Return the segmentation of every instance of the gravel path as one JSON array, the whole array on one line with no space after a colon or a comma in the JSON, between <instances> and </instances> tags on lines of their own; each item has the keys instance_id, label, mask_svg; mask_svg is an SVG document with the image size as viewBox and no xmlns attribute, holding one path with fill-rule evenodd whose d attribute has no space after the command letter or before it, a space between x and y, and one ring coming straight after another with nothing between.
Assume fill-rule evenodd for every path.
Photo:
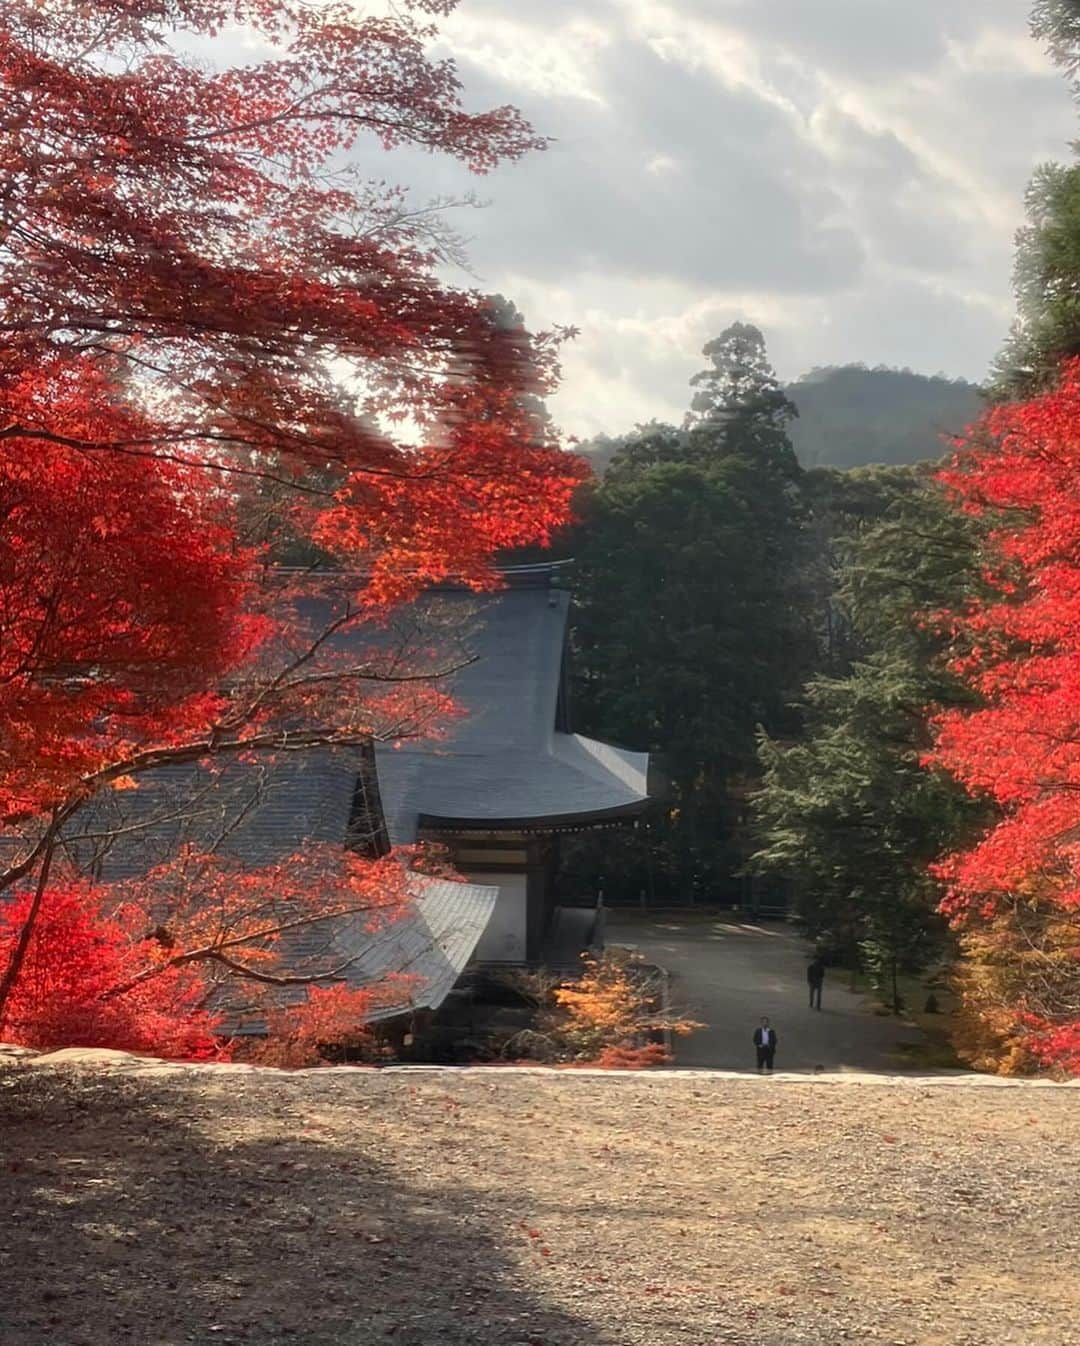
<instances>
[{"instance_id":1,"label":"gravel path","mask_svg":"<svg viewBox=\"0 0 1080 1346\"><path fill-rule=\"evenodd\" d=\"M729 1078L673 1073L628 1076L488 1071L415 1073L333 1070L292 1074L227 1068L59 1068L47 1063L0 1072L4 1224L0 1242L0 1340L13 1346L370 1346L787 1346L810 1341L822 1346L1080 1346L1078 1153L1080 1096L1073 1088L984 1088L977 1084Z\"/></svg>"},{"instance_id":2,"label":"gravel path","mask_svg":"<svg viewBox=\"0 0 1080 1346\"><path fill-rule=\"evenodd\" d=\"M919 1041L919 1031L892 1016L872 1015L863 996L849 992L843 972L831 970L826 979L822 1012L809 1010L806 973L810 947L787 924L743 921L733 914L662 913L613 910L608 913L606 942L631 945L672 973L674 1003L708 1027L675 1043L676 1062L684 1066L747 1070L753 1067L752 1033L762 1015L769 1015L780 1036L776 1065L786 1070L897 1070L901 1045Z\"/></svg>"}]
</instances>

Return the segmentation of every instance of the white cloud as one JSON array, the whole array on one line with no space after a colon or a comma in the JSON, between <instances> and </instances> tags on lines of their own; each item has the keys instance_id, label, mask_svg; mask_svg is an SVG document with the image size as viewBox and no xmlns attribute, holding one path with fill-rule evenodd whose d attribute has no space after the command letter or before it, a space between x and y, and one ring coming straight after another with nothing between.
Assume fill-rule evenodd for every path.
<instances>
[{"instance_id":1,"label":"white cloud","mask_svg":"<svg viewBox=\"0 0 1080 1346\"><path fill-rule=\"evenodd\" d=\"M482 188L492 207L467 221L477 282L514 298L534 326L574 323L583 334L565 354L565 382L552 410L572 433L618 432L639 419L681 416L702 343L736 317L760 323L781 374L793 378L814 365L859 360L981 378L1009 327L1012 238L1022 219L1023 189L1037 161L1066 154L1076 119L1065 84L1026 31L1025 5L1012 0L771 0L549 0L527 7L515 0L465 0L446 28L447 46L459 61L470 107L516 102L556 144L547 153L495 172ZM468 184L441 161L404 155L407 180L422 192L451 192Z\"/></svg>"},{"instance_id":2,"label":"white cloud","mask_svg":"<svg viewBox=\"0 0 1080 1346\"><path fill-rule=\"evenodd\" d=\"M455 53L464 56L513 89L544 97L577 99L602 105L604 101L596 86L595 61L611 39L609 31L601 23L578 16L555 26L541 26L488 11L487 17L465 5L444 26L444 38Z\"/></svg>"},{"instance_id":3,"label":"white cloud","mask_svg":"<svg viewBox=\"0 0 1080 1346\"><path fill-rule=\"evenodd\" d=\"M657 154L646 159L644 167L646 172L650 174L663 177L680 171L680 165L677 159L665 154Z\"/></svg>"}]
</instances>

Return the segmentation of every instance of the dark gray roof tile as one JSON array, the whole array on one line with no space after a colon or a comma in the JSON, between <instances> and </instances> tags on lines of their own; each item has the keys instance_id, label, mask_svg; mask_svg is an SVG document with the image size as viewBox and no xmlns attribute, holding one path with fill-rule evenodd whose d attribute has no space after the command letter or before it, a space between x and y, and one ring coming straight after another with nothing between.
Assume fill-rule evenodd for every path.
<instances>
[{"instance_id":1,"label":"dark gray roof tile","mask_svg":"<svg viewBox=\"0 0 1080 1346\"><path fill-rule=\"evenodd\" d=\"M418 823L423 819L533 824L580 816L580 821L636 811L647 802L647 756L555 730L569 609L569 595L556 589L511 587L491 596L446 591L424 597L411 608L419 630L424 628L426 611L437 628L452 635L458 651L474 660L445 679L445 687L466 712L441 742L376 747L379 779L391 839L398 844L414 840Z\"/></svg>"}]
</instances>

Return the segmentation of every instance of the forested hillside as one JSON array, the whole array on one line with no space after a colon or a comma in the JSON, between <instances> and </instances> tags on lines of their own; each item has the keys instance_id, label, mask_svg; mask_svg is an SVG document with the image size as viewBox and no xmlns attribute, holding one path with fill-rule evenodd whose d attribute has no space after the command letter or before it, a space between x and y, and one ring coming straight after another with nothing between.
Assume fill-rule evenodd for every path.
<instances>
[{"instance_id":1,"label":"forested hillside","mask_svg":"<svg viewBox=\"0 0 1080 1346\"><path fill-rule=\"evenodd\" d=\"M817 369L785 390L800 413L788 432L803 467L830 466L844 468L873 464L902 465L940 458L946 450L941 437L961 432L979 413L983 405L978 389L969 383L900 370L854 365Z\"/></svg>"},{"instance_id":2,"label":"forested hillside","mask_svg":"<svg viewBox=\"0 0 1080 1346\"><path fill-rule=\"evenodd\" d=\"M910 371L852 365L816 369L783 390L799 412L789 429L789 437L802 467L851 467L871 465L904 465L941 458L944 453L943 436L959 433L977 417L984 403L977 387L964 381L922 375ZM607 470L619 442L603 436L583 447L586 455L600 476Z\"/></svg>"}]
</instances>

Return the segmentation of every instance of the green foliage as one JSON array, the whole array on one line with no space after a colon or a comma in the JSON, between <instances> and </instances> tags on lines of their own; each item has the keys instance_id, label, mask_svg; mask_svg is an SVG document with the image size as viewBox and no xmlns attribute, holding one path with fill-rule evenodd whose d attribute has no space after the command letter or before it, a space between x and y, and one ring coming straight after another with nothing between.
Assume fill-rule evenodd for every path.
<instances>
[{"instance_id":1,"label":"green foliage","mask_svg":"<svg viewBox=\"0 0 1080 1346\"><path fill-rule=\"evenodd\" d=\"M802 467L857 467L871 464L900 465L939 459L948 450L943 438L961 432L980 412L983 400L980 390L965 381L919 375L910 371L853 365L813 370L798 382L776 390L777 405L786 405L798 414L785 420L784 429ZM614 457L623 450L626 440L600 437L582 447L598 476L606 474ZM707 397L717 385L717 379L699 377L697 398Z\"/></svg>"},{"instance_id":2,"label":"green foliage","mask_svg":"<svg viewBox=\"0 0 1080 1346\"><path fill-rule=\"evenodd\" d=\"M1064 360L1080 354L1080 165L1044 164L1036 170L1026 196L1027 224L1018 232L1015 271L1017 314L1010 337L994 366L992 391L999 400L1023 399L1051 388ZM1080 100L1080 0L1036 0L1032 10L1031 29L1070 80L1074 99Z\"/></svg>"},{"instance_id":3,"label":"green foliage","mask_svg":"<svg viewBox=\"0 0 1080 1346\"><path fill-rule=\"evenodd\" d=\"M780 387L768 358L764 338L759 329L748 324L735 323L702 349L709 365L691 379L691 387L696 388L686 420L687 427L725 425L729 444L738 446L744 453L752 443L759 455L795 467L787 434L788 424L799 414Z\"/></svg>"},{"instance_id":4,"label":"green foliage","mask_svg":"<svg viewBox=\"0 0 1080 1346\"><path fill-rule=\"evenodd\" d=\"M529 1058L552 1062L591 1064L606 1068L637 1069L670 1063L671 1058L657 1039L662 1034L686 1035L705 1026L670 1011L665 1005L664 974L633 951L611 947L600 956L583 955L580 974L567 980L544 970L512 970L503 980L536 1010L534 1026L507 1036L497 1048L502 1059Z\"/></svg>"},{"instance_id":5,"label":"green foliage","mask_svg":"<svg viewBox=\"0 0 1080 1346\"><path fill-rule=\"evenodd\" d=\"M584 504L583 525L576 540L575 716L584 731L660 753L671 785L665 809L649 825L654 873L644 874L640 848L624 845L604 863L610 882L634 890L658 881L677 892L714 891L737 864L732 784L755 766L755 725L781 730L810 645L792 594L801 515L800 472L784 428L793 413L764 357L764 344L757 330L738 325L705 348L710 367L694 381L698 391L685 428L651 425L621 441L606 477Z\"/></svg>"},{"instance_id":6,"label":"green foliage","mask_svg":"<svg viewBox=\"0 0 1080 1346\"><path fill-rule=\"evenodd\" d=\"M1063 359L1080 354L1080 165L1065 166L1048 163L1037 170L1027 193L1027 224L1018 232L1015 277L1017 316L1009 339L994 368L994 393L1003 400L1019 399L1048 388L1055 381Z\"/></svg>"},{"instance_id":7,"label":"green foliage","mask_svg":"<svg viewBox=\"0 0 1080 1346\"><path fill-rule=\"evenodd\" d=\"M575 705L598 733L631 742L648 742L678 761L704 759L728 766L746 760L756 720L774 718L776 690L772 671L782 656L785 632L773 613L775 548L756 523L772 523L745 496L744 465L729 462L713 470L691 461L657 464L629 477L616 474L588 503L583 540L577 555L577 636L583 674Z\"/></svg>"},{"instance_id":8,"label":"green foliage","mask_svg":"<svg viewBox=\"0 0 1080 1346\"><path fill-rule=\"evenodd\" d=\"M760 840L751 868L787 883L797 913L811 935L838 944L886 983L929 962L945 933L934 912L938 894L925 868L974 819L975 807L947 777L920 766L927 744L926 713L932 706L956 702L961 690L937 659L944 638L918 615L961 602L976 584L976 525L950 510L939 487L919 469L880 469L833 476L835 518L847 521L835 540L836 602L846 615L856 656L839 676L817 676L805 688L805 731L792 743L761 735L760 752L765 780L752 801Z\"/></svg>"},{"instance_id":9,"label":"green foliage","mask_svg":"<svg viewBox=\"0 0 1080 1346\"><path fill-rule=\"evenodd\" d=\"M1032 11L1031 27L1034 37L1045 43L1054 61L1065 70L1074 83L1080 70L1080 0L1035 0Z\"/></svg>"}]
</instances>

